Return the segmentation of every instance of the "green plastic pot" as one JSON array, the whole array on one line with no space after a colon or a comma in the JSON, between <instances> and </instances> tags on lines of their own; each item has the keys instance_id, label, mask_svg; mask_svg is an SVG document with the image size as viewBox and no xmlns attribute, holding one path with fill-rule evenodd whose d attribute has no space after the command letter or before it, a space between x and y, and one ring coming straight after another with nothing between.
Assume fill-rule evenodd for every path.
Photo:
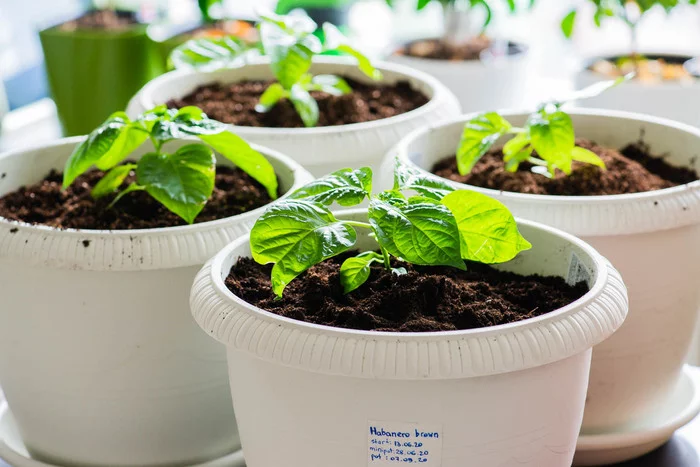
<instances>
[{"instance_id":1,"label":"green plastic pot","mask_svg":"<svg viewBox=\"0 0 700 467\"><path fill-rule=\"evenodd\" d=\"M123 110L132 96L147 82L165 71L157 55L154 44L146 35L146 25L137 24L125 31L87 30L64 31L58 26L43 30L39 33L45 59L47 74L52 96L56 104L60 121L65 135L79 135L88 133L102 122L114 111Z\"/></svg>"}]
</instances>

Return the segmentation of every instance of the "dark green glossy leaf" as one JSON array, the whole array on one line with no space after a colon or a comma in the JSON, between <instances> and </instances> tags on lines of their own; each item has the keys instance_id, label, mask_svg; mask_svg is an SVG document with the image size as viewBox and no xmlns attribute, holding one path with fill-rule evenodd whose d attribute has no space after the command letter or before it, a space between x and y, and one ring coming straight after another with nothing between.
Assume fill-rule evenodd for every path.
<instances>
[{"instance_id":1,"label":"dark green glossy leaf","mask_svg":"<svg viewBox=\"0 0 700 467\"><path fill-rule=\"evenodd\" d=\"M112 194L119 188L131 171L136 168L136 164L125 164L113 168L94 186L91 192L91 196L96 199Z\"/></svg>"},{"instance_id":2,"label":"dark green glossy leaf","mask_svg":"<svg viewBox=\"0 0 700 467\"><path fill-rule=\"evenodd\" d=\"M464 175L468 174L479 160L493 145L497 140L511 129L511 124L496 112L490 112L479 115L466 123L461 138L456 155L459 173Z\"/></svg>"},{"instance_id":3,"label":"dark green glossy leaf","mask_svg":"<svg viewBox=\"0 0 700 467\"><path fill-rule=\"evenodd\" d=\"M358 169L342 169L334 172L309 183L292 194L291 197L295 199L304 199L311 202L319 203L323 205L329 205L335 202L342 206L353 206L358 204L371 195L372 185L372 172L370 168L366 167Z\"/></svg>"},{"instance_id":4,"label":"dark green glossy leaf","mask_svg":"<svg viewBox=\"0 0 700 467\"><path fill-rule=\"evenodd\" d=\"M319 115L318 105L314 98L310 95L308 91L298 84L294 84L291 89L289 96L289 98L306 127L314 127L318 121Z\"/></svg>"},{"instance_id":5,"label":"dark green glossy leaf","mask_svg":"<svg viewBox=\"0 0 700 467\"><path fill-rule=\"evenodd\" d=\"M421 170L416 167L402 163L398 158L395 163L394 182L394 190L413 190L426 197L439 201L446 195L455 190L451 186L440 178Z\"/></svg>"},{"instance_id":6,"label":"dark green glossy leaf","mask_svg":"<svg viewBox=\"0 0 700 467\"><path fill-rule=\"evenodd\" d=\"M382 255L375 252L365 252L354 257L346 259L341 266L340 271L340 279L346 294L356 289L366 282L370 274L370 265L374 262L380 262L383 260Z\"/></svg>"}]
</instances>

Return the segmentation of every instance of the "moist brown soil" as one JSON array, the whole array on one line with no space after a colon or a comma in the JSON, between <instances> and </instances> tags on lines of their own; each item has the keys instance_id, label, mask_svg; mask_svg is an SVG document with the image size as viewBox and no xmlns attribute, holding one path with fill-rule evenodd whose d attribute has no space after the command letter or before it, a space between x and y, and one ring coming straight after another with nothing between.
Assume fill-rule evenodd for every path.
<instances>
[{"instance_id":1,"label":"moist brown soil","mask_svg":"<svg viewBox=\"0 0 700 467\"><path fill-rule=\"evenodd\" d=\"M632 143L619 150L603 147L587 140L577 139L576 144L592 151L602 158L608 169L604 171L589 164L574 162L572 173L569 177L560 171L551 179L539 174L531 173L531 164L523 163L516 173L506 172L503 160L502 148L497 148L490 151L478 162L470 173L463 176L458 173L456 159L452 157L439 161L431 171L438 176L466 184L504 191L535 194L583 196L590 195L609 195L652 191L689 183L698 179L698 175L695 171L685 168L672 166L658 156L651 154L649 146L642 142Z\"/></svg>"},{"instance_id":2,"label":"moist brown soil","mask_svg":"<svg viewBox=\"0 0 700 467\"><path fill-rule=\"evenodd\" d=\"M382 265L374 264L367 282L354 291L344 295L339 276L340 264L354 252L329 259L311 268L290 283L285 289L283 299L276 300L271 290L270 277L271 265L259 265L249 258L240 258L224 282L235 295L256 306L282 316L312 323L337 327L364 330L406 332L444 331L485 327L513 322L541 315L558 309L582 297L589 289L583 281L573 287L559 277L526 276L500 271L483 264L469 263L467 272L448 267L420 267L394 260L392 266L406 268L407 274L399 276L385 270Z\"/></svg>"},{"instance_id":3,"label":"moist brown soil","mask_svg":"<svg viewBox=\"0 0 700 467\"><path fill-rule=\"evenodd\" d=\"M245 81L240 83L225 84L215 83L201 86L182 98L169 101L167 105L172 108L179 108L190 105L198 106L211 118L227 123L243 126L280 128L285 127L296 128L305 126L289 100L283 99L267 113L259 113L254 109L261 95L273 81ZM399 82L393 85L366 84L346 77L345 79L352 88L352 93L340 96L334 96L321 92L310 92L317 101L319 108L319 119L318 126L332 126L372 121L395 116L415 109L427 103L429 99L419 91L413 89L408 82Z\"/></svg>"},{"instance_id":4,"label":"moist brown soil","mask_svg":"<svg viewBox=\"0 0 700 467\"><path fill-rule=\"evenodd\" d=\"M82 16L74 20L66 22L60 26L60 30L67 31L90 29L117 31L129 29L138 22L133 12L106 10L94 10L86 13Z\"/></svg>"},{"instance_id":5,"label":"moist brown soil","mask_svg":"<svg viewBox=\"0 0 700 467\"><path fill-rule=\"evenodd\" d=\"M61 189L62 173L53 170L41 181L33 185L21 188L0 198L0 216L8 219L61 228L120 230L144 229L185 225L185 221L168 210L144 191L133 192L123 197L114 207L107 209L112 196L95 200L90 195L90 191L105 173L95 169L82 175L66 190ZM263 206L271 201L267 191L256 181L239 169L219 165L216 172L215 187L212 196L196 219L195 224L232 216ZM121 187L125 188L135 177L133 172Z\"/></svg>"}]
</instances>

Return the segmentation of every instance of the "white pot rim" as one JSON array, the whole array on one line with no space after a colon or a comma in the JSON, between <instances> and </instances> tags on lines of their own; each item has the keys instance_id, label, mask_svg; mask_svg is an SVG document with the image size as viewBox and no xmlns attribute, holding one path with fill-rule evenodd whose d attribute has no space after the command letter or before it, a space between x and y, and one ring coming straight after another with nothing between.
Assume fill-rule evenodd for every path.
<instances>
[{"instance_id":1,"label":"white pot rim","mask_svg":"<svg viewBox=\"0 0 700 467\"><path fill-rule=\"evenodd\" d=\"M432 95L426 104L410 111L394 116L366 122L330 126L307 128L285 128L240 126L230 125L238 133L243 135L276 137L303 136L309 137L322 135L352 133L371 128L394 125L408 119L412 119L420 115L432 112L436 106L441 105L440 101L444 94L451 94L448 90L440 81L426 73L403 65L387 62L374 62L375 67L379 70L393 72L406 79L411 78L423 82L431 89ZM207 72L192 70L177 70L166 73L150 81L135 96L142 108L150 109L164 102L156 102L153 96L154 90L166 84L174 83L194 75L201 75L209 77L206 83L225 82L235 82L235 80L227 80L228 76L237 74L247 67L264 67L269 68L269 58L262 57L240 67ZM313 64L336 65L342 68L356 68L356 61L350 57L336 56L316 56L313 60Z\"/></svg>"},{"instance_id":2,"label":"white pot rim","mask_svg":"<svg viewBox=\"0 0 700 467\"><path fill-rule=\"evenodd\" d=\"M586 294L577 300L557 310L532 318L516 322L474 329L434 332L388 332L348 329L310 323L281 316L250 304L232 293L223 282L229 271L224 271L224 264L242 247L249 242L249 236L242 237L228 245L206 264L195 280L190 299L192 312L199 325L215 339L231 348L255 353L260 357L273 360L264 347L270 344L269 339L261 339L259 334L269 331L278 334L284 331L296 335L323 336L325 342L336 341L334 345L366 345L358 352L365 352L367 343L395 346L427 343L435 346L435 352L446 351L443 347L456 342L475 350L471 364L450 370L451 377L480 376L518 370L541 365L577 354L604 340L621 325L626 315L627 301L625 287L619 275L609 262L583 241L562 231L531 221L517 219L518 224L533 227L564 239L580 248L594 260L598 271L595 281ZM350 375L365 377L375 377L371 370L361 363L353 370L337 370ZM285 362L285 364L316 371L310 361ZM362 215L367 209L355 209L342 212L341 216ZM516 346L526 357L521 361L513 361ZM386 377L402 377L397 373ZM427 374L417 379L428 379ZM440 360L439 354L431 358ZM496 355L501 352L511 356ZM503 341L506 335L513 337ZM445 376L429 376L441 379ZM286 358L280 355L277 360Z\"/></svg>"},{"instance_id":3,"label":"white pot rim","mask_svg":"<svg viewBox=\"0 0 700 467\"><path fill-rule=\"evenodd\" d=\"M620 201L652 201L687 195L691 192L697 191L700 195L700 180L678 186L652 191L611 195L574 196L568 195L550 195L532 194L498 190L470 185L461 184L448 180L451 184L465 186L472 190L480 192L499 199L506 199L527 200L528 203L566 205L566 204L587 205ZM567 110L568 114L573 116L580 115L610 117L633 120L643 123L650 123L672 127L685 132L690 133L700 139L700 129L690 125L664 118L630 112L600 109L575 108ZM418 169L423 172L433 174L414 163L408 156L408 146L418 138L438 129L444 126L460 122L466 122L481 113L470 113L453 119L445 120L426 128L417 129L410 133L395 146L395 153L401 161ZM499 113L506 118L527 115L532 111L507 110ZM690 196L688 200L690 204L700 203L700 198Z\"/></svg>"}]
</instances>

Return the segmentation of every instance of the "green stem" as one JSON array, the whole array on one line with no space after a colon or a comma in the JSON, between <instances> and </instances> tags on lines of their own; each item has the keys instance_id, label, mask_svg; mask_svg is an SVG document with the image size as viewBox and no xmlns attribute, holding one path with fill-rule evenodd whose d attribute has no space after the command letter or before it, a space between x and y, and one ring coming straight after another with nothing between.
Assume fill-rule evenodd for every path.
<instances>
[{"instance_id":1,"label":"green stem","mask_svg":"<svg viewBox=\"0 0 700 467\"><path fill-rule=\"evenodd\" d=\"M388 253L384 248L380 247L384 260L384 265L387 270L391 270L389 254Z\"/></svg>"},{"instance_id":2,"label":"green stem","mask_svg":"<svg viewBox=\"0 0 700 467\"><path fill-rule=\"evenodd\" d=\"M527 160L527 162L532 163L530 164L537 165L547 167L548 165L549 164L545 161L544 160L533 157L529 157Z\"/></svg>"},{"instance_id":3,"label":"green stem","mask_svg":"<svg viewBox=\"0 0 700 467\"><path fill-rule=\"evenodd\" d=\"M161 142L157 139L151 134L149 134L149 137L153 145L154 145L155 151L158 154L160 154L161 146Z\"/></svg>"},{"instance_id":4,"label":"green stem","mask_svg":"<svg viewBox=\"0 0 700 467\"><path fill-rule=\"evenodd\" d=\"M371 225L372 224L355 221L343 221L344 224L356 227L364 228L368 229L372 229Z\"/></svg>"},{"instance_id":5,"label":"green stem","mask_svg":"<svg viewBox=\"0 0 700 467\"><path fill-rule=\"evenodd\" d=\"M137 183L133 183L121 192L117 194L107 207L107 209L111 209L119 200L127 194L136 191L141 191L147 189L143 186L135 184Z\"/></svg>"}]
</instances>

